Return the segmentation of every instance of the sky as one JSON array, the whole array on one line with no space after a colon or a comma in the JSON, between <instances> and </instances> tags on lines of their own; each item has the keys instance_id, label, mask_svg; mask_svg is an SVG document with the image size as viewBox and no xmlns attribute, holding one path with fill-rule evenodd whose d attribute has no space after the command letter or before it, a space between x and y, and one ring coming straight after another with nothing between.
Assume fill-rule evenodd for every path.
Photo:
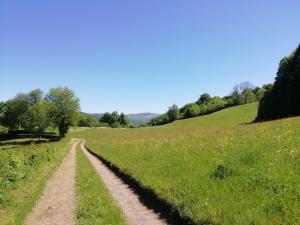
<instances>
[{"instance_id":1,"label":"sky","mask_svg":"<svg viewBox=\"0 0 300 225\"><path fill-rule=\"evenodd\" d=\"M163 113L174 103L180 106L197 100L201 93L207 92L211 95L223 96L229 94L235 85L244 81L248 81L257 86L274 81L279 61L293 51L300 42L300 0L254 0L250 1L232 0L81 0L53 0L49 1L31 0L0 0L0 101L5 101L20 92L27 92L38 87L46 92L53 87L66 86L72 89L80 99L82 111L91 113L113 111L128 113L154 112Z\"/></svg>"}]
</instances>

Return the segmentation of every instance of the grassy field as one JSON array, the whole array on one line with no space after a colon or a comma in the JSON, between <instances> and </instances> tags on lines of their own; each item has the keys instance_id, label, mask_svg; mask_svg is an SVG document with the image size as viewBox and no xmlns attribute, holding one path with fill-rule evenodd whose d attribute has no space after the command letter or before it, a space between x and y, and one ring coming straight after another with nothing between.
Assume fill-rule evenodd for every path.
<instances>
[{"instance_id":1,"label":"grassy field","mask_svg":"<svg viewBox=\"0 0 300 225\"><path fill-rule=\"evenodd\" d=\"M116 204L112 198L109 192L106 188L103 182L97 173L84 154L80 149L79 144L77 147L76 181L77 189L77 198L78 208L76 213L77 217L77 225L106 225L110 224L115 225L125 225L126 223L120 208Z\"/></svg>"},{"instance_id":2,"label":"grassy field","mask_svg":"<svg viewBox=\"0 0 300 225\"><path fill-rule=\"evenodd\" d=\"M125 172L133 177L144 186L150 188L161 198L172 204L182 215L186 216L199 223L222 224L300 224L300 117L257 124L249 124L255 117L257 109L257 104L250 104L226 109L213 114L192 119L177 121L166 126L134 129L92 129L72 134L87 140L87 146L95 152L112 162Z\"/></svg>"},{"instance_id":3,"label":"grassy field","mask_svg":"<svg viewBox=\"0 0 300 225\"><path fill-rule=\"evenodd\" d=\"M22 147L18 147L11 149L4 149L0 150L0 225L22 225L25 218L28 213L29 213L42 192L44 186L67 152L69 148L69 138L66 138L58 142L46 144L30 145Z\"/></svg>"}]
</instances>

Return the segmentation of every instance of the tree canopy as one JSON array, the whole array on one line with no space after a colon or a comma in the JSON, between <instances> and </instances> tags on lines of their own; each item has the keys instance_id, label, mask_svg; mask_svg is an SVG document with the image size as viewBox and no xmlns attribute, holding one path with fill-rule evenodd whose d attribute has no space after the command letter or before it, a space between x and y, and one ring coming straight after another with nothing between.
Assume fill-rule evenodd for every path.
<instances>
[{"instance_id":1,"label":"tree canopy","mask_svg":"<svg viewBox=\"0 0 300 225\"><path fill-rule=\"evenodd\" d=\"M1 125L10 129L10 130L21 129L29 130L30 131L43 132L50 126L57 126L61 136L65 135L77 114L79 109L79 99L75 95L73 91L68 88L55 88L50 90L48 94L44 97L43 93L40 89L36 89L26 94L20 93L13 98L0 105L0 121Z\"/></svg>"},{"instance_id":2,"label":"tree canopy","mask_svg":"<svg viewBox=\"0 0 300 225\"><path fill-rule=\"evenodd\" d=\"M202 94L196 103L200 105L201 104L208 104L211 100L211 98L209 94L207 93L203 93L205 94Z\"/></svg>"},{"instance_id":3,"label":"tree canopy","mask_svg":"<svg viewBox=\"0 0 300 225\"><path fill-rule=\"evenodd\" d=\"M55 125L58 127L60 136L63 136L68 132L69 128L73 123L75 119L76 115L76 114L80 108L79 102L79 98L77 98L73 91L70 89L66 87L64 88L60 87L58 88L54 88L50 89L49 93L47 94L46 99L51 105L50 110L50 116L52 119Z\"/></svg>"}]
</instances>

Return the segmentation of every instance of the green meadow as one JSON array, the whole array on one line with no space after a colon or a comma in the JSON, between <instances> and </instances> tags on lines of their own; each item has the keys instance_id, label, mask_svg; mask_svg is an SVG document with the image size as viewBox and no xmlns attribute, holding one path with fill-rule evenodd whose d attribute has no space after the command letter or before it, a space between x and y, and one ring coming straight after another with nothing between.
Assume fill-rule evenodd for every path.
<instances>
[{"instance_id":1,"label":"green meadow","mask_svg":"<svg viewBox=\"0 0 300 225\"><path fill-rule=\"evenodd\" d=\"M164 126L127 129L95 128L74 133L71 136L87 139L86 145L93 151L110 161L124 172L137 180L143 186L151 189L162 199L168 202L184 216L189 217L198 224L300 224L300 117L253 124L252 123L257 113L257 104L249 104L225 109L209 115L183 120L179 120Z\"/></svg>"}]
</instances>

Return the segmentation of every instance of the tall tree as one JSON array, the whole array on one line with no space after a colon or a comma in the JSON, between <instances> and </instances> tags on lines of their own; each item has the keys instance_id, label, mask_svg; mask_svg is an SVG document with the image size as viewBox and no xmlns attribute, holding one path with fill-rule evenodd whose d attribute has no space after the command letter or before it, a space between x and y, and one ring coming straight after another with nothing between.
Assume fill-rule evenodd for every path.
<instances>
[{"instance_id":1,"label":"tall tree","mask_svg":"<svg viewBox=\"0 0 300 225\"><path fill-rule=\"evenodd\" d=\"M64 136L68 132L69 128L73 123L77 113L80 108L79 102L79 98L77 98L73 91L70 89L66 87L63 88L61 87L57 88L50 89L50 90L46 97L46 99L51 105L50 111L50 115L55 125L58 127L60 136Z\"/></svg>"},{"instance_id":2,"label":"tall tree","mask_svg":"<svg viewBox=\"0 0 300 225\"><path fill-rule=\"evenodd\" d=\"M296 116L300 115L300 57L300 44L295 51L289 56L282 59L280 63L276 78L274 84L271 88L271 90L266 93L260 102L258 113L256 121L262 121L266 120L277 119L292 116Z\"/></svg>"}]
</instances>

